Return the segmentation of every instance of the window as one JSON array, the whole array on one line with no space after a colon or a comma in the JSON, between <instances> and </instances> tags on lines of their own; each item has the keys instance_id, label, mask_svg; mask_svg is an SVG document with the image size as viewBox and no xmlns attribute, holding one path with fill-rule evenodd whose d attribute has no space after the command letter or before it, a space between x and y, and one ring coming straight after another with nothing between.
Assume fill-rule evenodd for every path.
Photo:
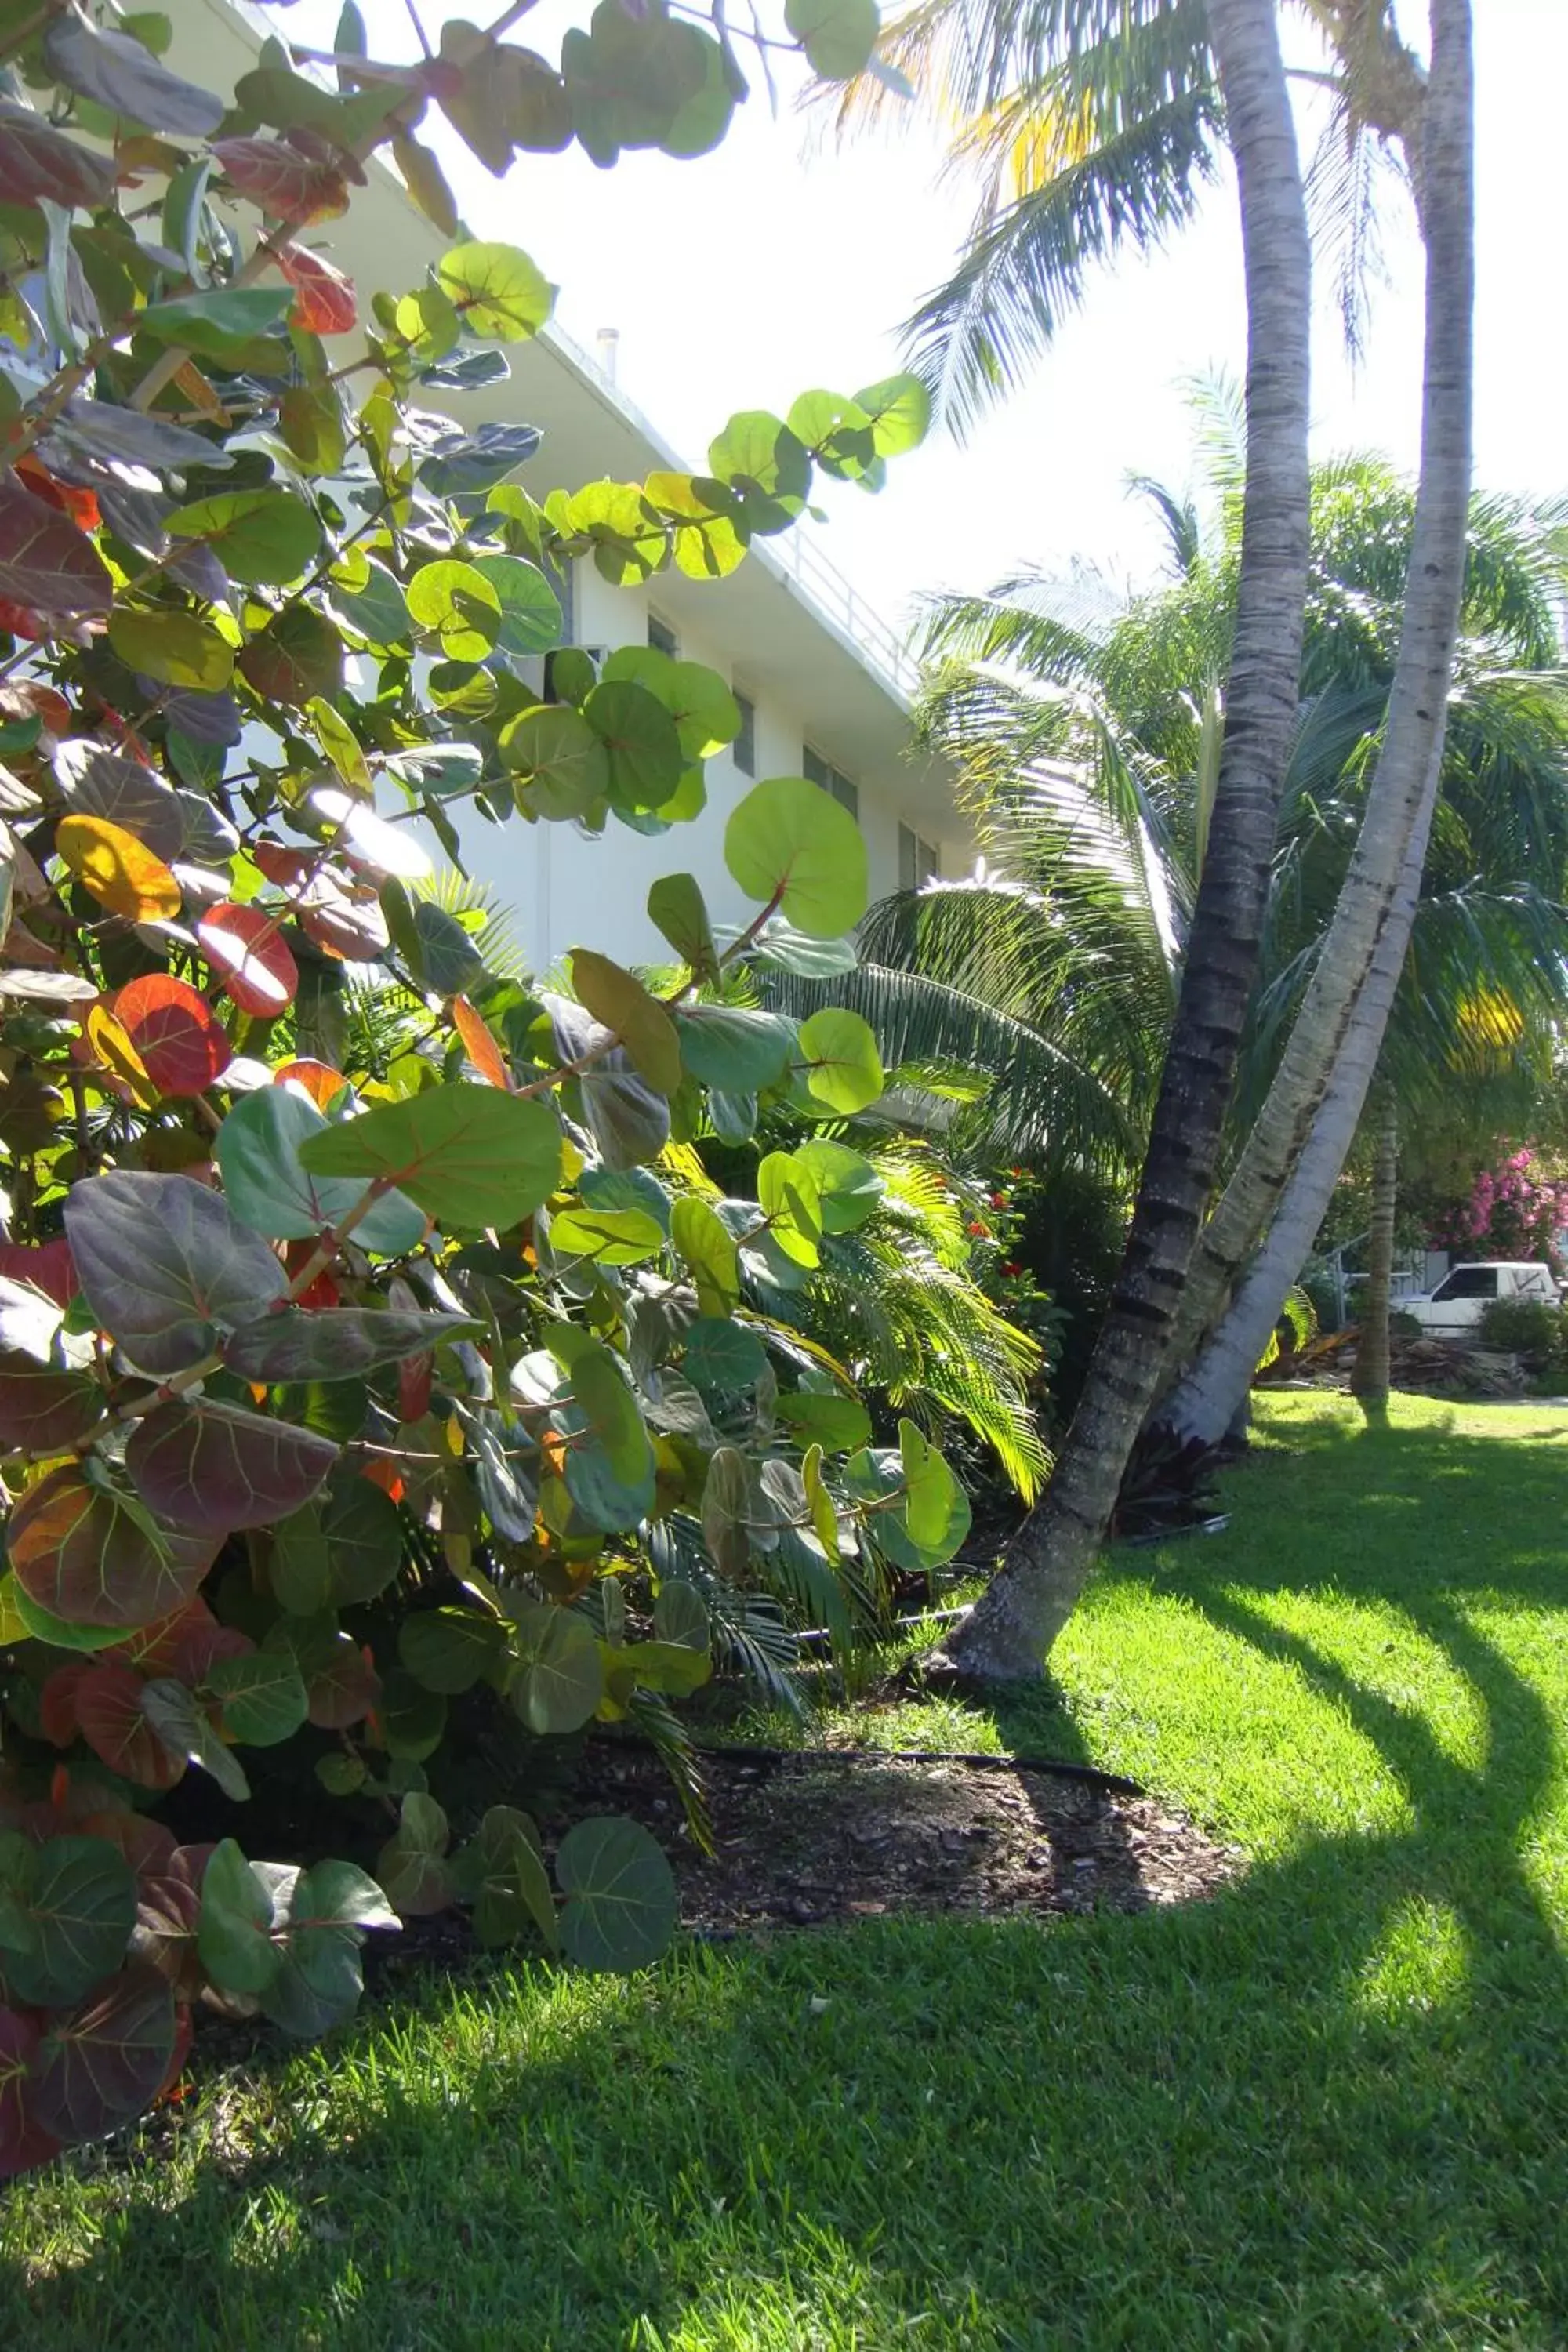
<instances>
[{"instance_id":1,"label":"window","mask_svg":"<svg viewBox=\"0 0 1568 2352\"><path fill-rule=\"evenodd\" d=\"M858 786L835 768L808 744L803 747L803 772L806 779L830 793L858 823L859 812Z\"/></svg>"},{"instance_id":2,"label":"window","mask_svg":"<svg viewBox=\"0 0 1568 2352\"><path fill-rule=\"evenodd\" d=\"M900 822L899 832L900 888L905 891L918 890L940 876L940 857L936 848Z\"/></svg>"},{"instance_id":3,"label":"window","mask_svg":"<svg viewBox=\"0 0 1568 2352\"><path fill-rule=\"evenodd\" d=\"M755 708L752 699L739 690L731 689L742 719L740 729L731 747L731 756L737 769L748 777L754 777L756 772L755 732Z\"/></svg>"},{"instance_id":4,"label":"window","mask_svg":"<svg viewBox=\"0 0 1568 2352\"><path fill-rule=\"evenodd\" d=\"M1459 1298L1496 1299L1498 1294L1498 1272L1496 1267L1474 1265L1458 1268L1446 1278L1432 1294L1433 1303Z\"/></svg>"},{"instance_id":5,"label":"window","mask_svg":"<svg viewBox=\"0 0 1568 2352\"><path fill-rule=\"evenodd\" d=\"M1521 1295L1552 1301L1555 1297L1555 1290L1546 1268L1540 1266L1530 1266L1518 1278L1518 1290Z\"/></svg>"},{"instance_id":6,"label":"window","mask_svg":"<svg viewBox=\"0 0 1568 2352\"><path fill-rule=\"evenodd\" d=\"M673 659L679 658L679 639L673 628L659 617L649 613L647 625L647 641L650 648L657 650Z\"/></svg>"}]
</instances>

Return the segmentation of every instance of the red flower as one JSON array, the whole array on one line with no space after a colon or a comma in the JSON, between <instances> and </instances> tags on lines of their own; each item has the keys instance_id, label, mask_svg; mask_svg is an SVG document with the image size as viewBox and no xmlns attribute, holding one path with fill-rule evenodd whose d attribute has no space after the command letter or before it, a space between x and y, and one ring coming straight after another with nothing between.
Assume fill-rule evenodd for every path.
<instances>
[{"instance_id":1,"label":"red flower","mask_svg":"<svg viewBox=\"0 0 1568 2352\"><path fill-rule=\"evenodd\" d=\"M1001 1270L1005 1276L1016 1277L1022 1275L1024 1271L1023 1267L1017 1261L1007 1261L1003 1264Z\"/></svg>"}]
</instances>

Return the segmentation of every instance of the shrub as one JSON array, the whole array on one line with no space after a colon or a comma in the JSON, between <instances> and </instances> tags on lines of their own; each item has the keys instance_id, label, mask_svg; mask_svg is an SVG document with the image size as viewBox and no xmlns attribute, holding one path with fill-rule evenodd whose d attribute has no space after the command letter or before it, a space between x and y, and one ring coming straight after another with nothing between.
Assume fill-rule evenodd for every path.
<instances>
[{"instance_id":1,"label":"shrub","mask_svg":"<svg viewBox=\"0 0 1568 2352\"><path fill-rule=\"evenodd\" d=\"M1563 1352L1565 1334L1562 1309L1542 1299L1510 1298L1492 1301L1483 1309L1479 1328L1480 1343L1486 1348L1521 1355L1542 1369Z\"/></svg>"},{"instance_id":2,"label":"shrub","mask_svg":"<svg viewBox=\"0 0 1568 2352\"><path fill-rule=\"evenodd\" d=\"M478 923L428 886L410 814L452 846L450 812L657 831L703 805L702 763L740 725L722 679L651 651L556 654L547 702L531 668L562 630L551 576L582 557L625 583L668 566L717 578L801 510L815 470L868 481L923 429L923 395L908 379L731 421L700 478L669 474L535 500L510 478L538 438L521 425L460 430L429 411L443 388L492 381L550 311L551 289L525 253L463 240L400 302L377 296L362 354L343 362L321 341L354 326L354 291L299 234L344 208L367 153L389 140L414 198L452 234L451 197L412 128L431 96L495 171L518 145L712 144L733 102L723 47L655 5L568 37L563 74L463 25L437 62L306 82L275 42L226 105L167 71L138 39L60 8L28 17L9 61L48 107L0 106L0 1129L10 1223L0 1264L0 1425L9 1509L0 1599L0 2173L111 2128L178 2073L197 2002L315 2034L353 2011L365 1933L460 1900L487 1943L529 1934L588 1968L637 1965L659 1950L675 1916L668 1866L635 1823L580 1822L552 1858L525 1812L481 1800L459 1841L437 1790L497 1717L541 1741L631 1717L678 1755L672 1706L743 1646L754 1562L783 1561L803 1592L952 1556L968 1509L941 1454L912 1423L871 1447L851 1391L767 1306L877 1208L879 1181L858 1153L766 1152L751 1198L708 1196L689 1144L785 1100L809 1123L853 1115L882 1085L865 1024L831 1006L797 1024L723 1003L727 977L761 960L840 970L864 899L864 846L851 819L802 778L764 780L731 815L724 855L757 914L722 952L689 875L656 883L648 910L680 964L660 992L598 952L573 954L568 994L498 970ZM263 1779L286 1822L300 1787L333 1801L366 1860L254 1861L234 1833L181 1844L155 1811L192 1772L236 1808ZM826 71L858 71L875 28L833 42L829 9L807 50ZM696 117L675 63L708 77Z\"/></svg>"}]
</instances>

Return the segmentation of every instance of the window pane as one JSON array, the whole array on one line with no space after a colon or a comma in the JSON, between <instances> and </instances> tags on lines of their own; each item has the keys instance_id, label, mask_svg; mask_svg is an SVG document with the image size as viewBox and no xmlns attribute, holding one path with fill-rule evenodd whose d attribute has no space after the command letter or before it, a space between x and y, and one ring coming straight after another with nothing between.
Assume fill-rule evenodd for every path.
<instances>
[{"instance_id":1,"label":"window pane","mask_svg":"<svg viewBox=\"0 0 1568 2352\"><path fill-rule=\"evenodd\" d=\"M836 770L829 770L828 774L828 787L834 798L858 821L858 793L857 785Z\"/></svg>"},{"instance_id":2,"label":"window pane","mask_svg":"<svg viewBox=\"0 0 1568 2352\"><path fill-rule=\"evenodd\" d=\"M731 748L731 757L736 767L748 777L754 777L756 771L755 736L755 709L751 699L742 693L734 690L734 698L741 715L741 728Z\"/></svg>"},{"instance_id":3,"label":"window pane","mask_svg":"<svg viewBox=\"0 0 1568 2352\"><path fill-rule=\"evenodd\" d=\"M911 891L919 887L918 854L919 845L916 836L909 827L900 823L899 826L899 887L901 891Z\"/></svg>"},{"instance_id":4,"label":"window pane","mask_svg":"<svg viewBox=\"0 0 1568 2352\"><path fill-rule=\"evenodd\" d=\"M802 772L806 780L825 790L829 790L831 772L826 761L808 744L803 747Z\"/></svg>"},{"instance_id":5,"label":"window pane","mask_svg":"<svg viewBox=\"0 0 1568 2352\"><path fill-rule=\"evenodd\" d=\"M1497 1297L1497 1270L1491 1267L1471 1266L1456 1269L1433 1294L1434 1302L1467 1297L1493 1298Z\"/></svg>"},{"instance_id":6,"label":"window pane","mask_svg":"<svg viewBox=\"0 0 1568 2352\"><path fill-rule=\"evenodd\" d=\"M663 653L673 659L679 657L679 640L675 631L666 622L651 613L647 619L647 640L649 646Z\"/></svg>"}]
</instances>

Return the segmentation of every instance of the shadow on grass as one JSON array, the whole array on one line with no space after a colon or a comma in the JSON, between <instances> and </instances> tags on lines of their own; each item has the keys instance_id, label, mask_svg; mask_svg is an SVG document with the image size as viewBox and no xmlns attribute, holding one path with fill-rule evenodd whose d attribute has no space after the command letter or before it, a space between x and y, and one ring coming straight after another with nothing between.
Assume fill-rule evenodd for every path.
<instances>
[{"instance_id":1,"label":"shadow on grass","mask_svg":"<svg viewBox=\"0 0 1568 2352\"><path fill-rule=\"evenodd\" d=\"M1542 1690L1509 1655L1510 1622L1568 1601L1558 1456L1518 1444L1501 1475L1491 1445L1435 1423L1363 1433L1297 1425L1290 1454L1237 1475L1231 1536L1161 1555L1157 1587L1293 1678L1373 1748L1404 1799L1397 1827L1309 1835L1205 1906L1053 1926L902 1920L680 1956L633 1983L570 1983L524 1970L471 1987L431 1985L405 2013L369 2017L332 2044L267 2076L248 2108L217 2100L170 2162L85 2160L35 2190L30 2290L0 2291L0 2336L42 2352L80 2347L319 2347L399 2352L882 2352L912 2344L992 2352L1409 2347L1557 2352L1568 2338L1568 2097L1561 2051L1568 2004L1561 1926L1521 1853L1561 1796L1560 1727ZM1462 1760L1431 1720L1270 1611L1325 1591L1403 1612L1484 1718L1479 1761ZM1047 1705L1019 1710L1020 1745L1043 1746Z\"/></svg>"}]
</instances>

